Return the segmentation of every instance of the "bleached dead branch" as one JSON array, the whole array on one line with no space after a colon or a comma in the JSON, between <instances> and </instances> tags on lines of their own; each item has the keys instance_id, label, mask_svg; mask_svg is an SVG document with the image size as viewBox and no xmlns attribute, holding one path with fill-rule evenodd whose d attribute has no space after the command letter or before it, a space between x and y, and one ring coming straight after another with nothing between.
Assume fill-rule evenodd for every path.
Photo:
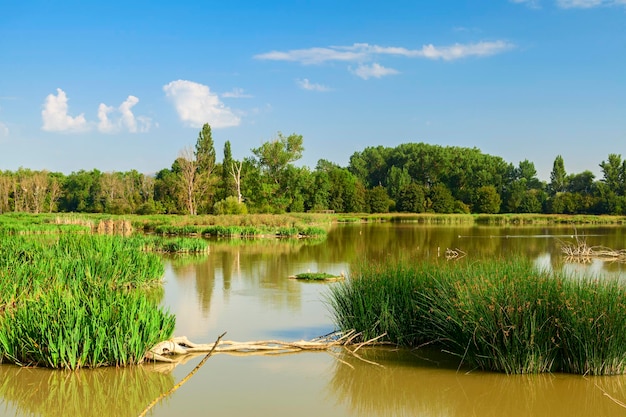
<instances>
[{"instance_id":1,"label":"bleached dead branch","mask_svg":"<svg viewBox=\"0 0 626 417\"><path fill-rule=\"evenodd\" d=\"M145 360L170 363L177 363L187 355L212 351L214 353L243 354L247 355L252 354L283 354L311 350L321 351L340 346L345 347L351 346L359 334L353 330L345 332L335 332L328 335L306 341L304 340L289 342L274 340L240 342L225 340L219 340L214 343L204 344L194 343L186 337L177 337L158 343L145 356ZM377 341L385 335L380 336L357 345L355 351L366 345L381 344Z\"/></svg>"}]
</instances>

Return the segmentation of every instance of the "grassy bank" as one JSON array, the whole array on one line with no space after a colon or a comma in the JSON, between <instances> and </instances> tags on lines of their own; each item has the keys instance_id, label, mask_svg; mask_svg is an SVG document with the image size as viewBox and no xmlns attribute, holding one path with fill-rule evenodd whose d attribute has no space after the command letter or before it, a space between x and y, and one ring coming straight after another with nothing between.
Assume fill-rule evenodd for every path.
<instances>
[{"instance_id":1,"label":"grassy bank","mask_svg":"<svg viewBox=\"0 0 626 417\"><path fill-rule=\"evenodd\" d=\"M157 342L171 336L174 328L174 316L160 308L144 289L158 285L163 272L163 264L156 254L142 252L141 240L116 236L102 236L85 234L39 235L19 235L0 233L0 350L1 360L23 365L33 365L71 369L109 365L120 366L140 363L146 351Z\"/></svg>"},{"instance_id":2,"label":"grassy bank","mask_svg":"<svg viewBox=\"0 0 626 417\"><path fill-rule=\"evenodd\" d=\"M538 271L528 261L515 260L511 261L490 261L470 264L452 263L441 264L402 262L377 265L366 264L354 269L350 280L332 287L328 301L339 329L355 329L362 332L365 340L386 333L388 341L406 346L436 345L458 357L464 365L473 368L511 373L567 372L580 374L609 375L626 373L626 289L614 280L575 279L562 275Z\"/></svg>"}]
</instances>

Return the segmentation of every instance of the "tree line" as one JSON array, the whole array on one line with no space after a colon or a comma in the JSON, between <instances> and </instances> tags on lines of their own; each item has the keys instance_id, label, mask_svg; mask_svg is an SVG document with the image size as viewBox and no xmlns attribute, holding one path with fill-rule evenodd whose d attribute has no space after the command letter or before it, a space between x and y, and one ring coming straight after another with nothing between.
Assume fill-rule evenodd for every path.
<instances>
[{"instance_id":1,"label":"tree line","mask_svg":"<svg viewBox=\"0 0 626 417\"><path fill-rule=\"evenodd\" d=\"M303 137L294 133L286 137L279 131L276 137L251 150L252 155L242 160L234 160L229 140L224 145L222 161L218 162L209 124L204 124L194 145L184 148L170 167L149 176L133 170L125 172L78 171L67 174L21 168L16 171L0 171L0 212L81 212L123 214L227 214L325 211L344 212L485 213L626 214L626 162L619 154L611 154L599 164L603 177L597 180L591 171L567 174L562 156L555 158L549 182L539 180L533 163L525 159L516 166L499 157L482 153L479 149L412 143L391 147L377 146L354 152L346 168L321 158L314 169L293 165L303 156Z\"/></svg>"}]
</instances>

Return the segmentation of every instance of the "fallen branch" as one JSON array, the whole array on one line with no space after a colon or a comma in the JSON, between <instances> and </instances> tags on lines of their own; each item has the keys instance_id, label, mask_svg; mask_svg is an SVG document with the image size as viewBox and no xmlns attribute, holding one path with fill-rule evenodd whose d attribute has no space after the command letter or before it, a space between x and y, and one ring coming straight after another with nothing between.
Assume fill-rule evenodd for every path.
<instances>
[{"instance_id":1,"label":"fallen branch","mask_svg":"<svg viewBox=\"0 0 626 417\"><path fill-rule=\"evenodd\" d=\"M144 417L149 410L151 409L162 399L176 391L178 389L194 375L204 364L208 359L214 352L216 347L219 343L221 339L225 334L225 332L219 336L214 344L212 349L210 349L208 353L192 371L176 385L166 392L162 394L150 403L143 411L138 417Z\"/></svg>"},{"instance_id":2,"label":"fallen branch","mask_svg":"<svg viewBox=\"0 0 626 417\"><path fill-rule=\"evenodd\" d=\"M275 340L269 340L242 342L230 341L222 341L220 337L215 343L205 344L199 344L192 342L186 337L177 337L158 343L145 355L145 359L149 361L172 363L178 363L180 358L187 355L205 352L236 354L282 354L313 350L318 351L327 350L336 347L352 345L353 342L360 334L352 330L345 332L336 332L307 341L303 340L290 342ZM376 341L385 335L382 335L357 345L355 351L366 345L380 344Z\"/></svg>"}]
</instances>

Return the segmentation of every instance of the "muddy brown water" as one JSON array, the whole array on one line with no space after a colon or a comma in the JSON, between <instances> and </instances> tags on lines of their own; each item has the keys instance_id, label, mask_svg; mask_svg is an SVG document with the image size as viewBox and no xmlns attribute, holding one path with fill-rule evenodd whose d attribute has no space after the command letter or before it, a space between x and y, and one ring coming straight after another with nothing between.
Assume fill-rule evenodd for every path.
<instances>
[{"instance_id":1,"label":"muddy brown water","mask_svg":"<svg viewBox=\"0 0 626 417\"><path fill-rule=\"evenodd\" d=\"M467 227L440 227L404 223L394 224L339 225L332 229L326 240L212 241L208 256L167 258L163 304L177 315L176 335L185 335L196 342L209 343L226 331L225 339L241 341L274 339L287 340L309 339L333 331L333 323L324 301L330 284L300 282L286 278L299 272L314 271L334 273L349 272L350 263L366 259L376 260L399 256L445 260L446 249L458 249L468 254L457 263L485 257L503 258L518 254L530 257L541 268L565 269L579 275L592 274L625 277L624 264L593 261L583 264L566 262L560 253L560 244L573 241L575 232L590 245L600 245L616 249L626 248L626 229L622 227ZM513 376L459 369L456 359L431 349L414 351L366 347L358 352L364 361L344 352L311 352L274 356L216 354L181 388L151 409L150 416L195 415L246 416L444 416L455 417L478 416L624 416L626 409L618 403L626 401L626 376L592 377L558 374ZM68 372L0 365L0 416L137 416L151 401L174 386L200 362L201 355L175 367L147 365L128 369L102 369Z\"/></svg>"}]
</instances>

